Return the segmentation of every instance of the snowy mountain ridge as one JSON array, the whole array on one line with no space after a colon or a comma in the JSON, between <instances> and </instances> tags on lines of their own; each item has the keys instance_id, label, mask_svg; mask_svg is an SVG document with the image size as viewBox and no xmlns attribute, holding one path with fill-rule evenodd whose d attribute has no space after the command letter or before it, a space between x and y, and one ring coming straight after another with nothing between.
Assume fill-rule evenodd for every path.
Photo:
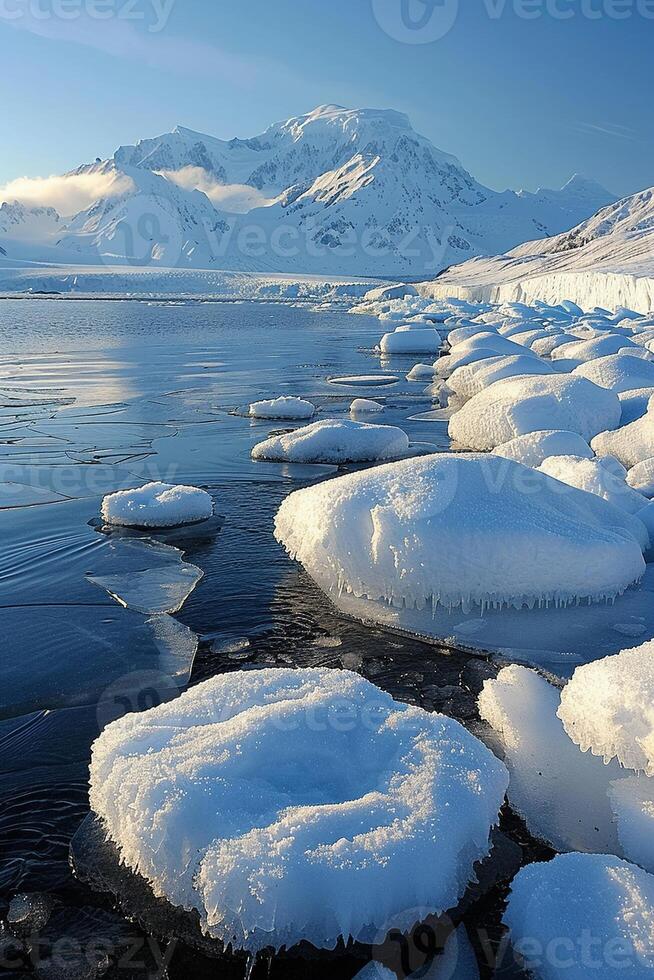
<instances>
[{"instance_id":1,"label":"snowy mountain ridge","mask_svg":"<svg viewBox=\"0 0 654 980\"><path fill-rule=\"evenodd\" d=\"M407 116L394 110L350 109L329 104L272 126L255 138L223 140L181 127L158 137L119 147L112 159L82 166L65 177L103 177L110 190L63 224L55 243L64 255L83 261L263 272L290 272L426 278L473 256L504 251L528 239L561 233L615 198L594 182L575 176L561 191L495 192L476 181L455 157L440 150L413 130ZM11 239L19 236L0 226L0 240L11 255Z\"/></svg>"},{"instance_id":2,"label":"snowy mountain ridge","mask_svg":"<svg viewBox=\"0 0 654 980\"><path fill-rule=\"evenodd\" d=\"M613 308L621 305L644 311L654 310L654 186L608 205L571 229L551 238L525 243L506 253L489 258L478 257L446 271L432 283L421 286L421 291L434 296L456 295L462 298L504 301L540 298L547 302L557 302L566 297L588 308L597 305Z\"/></svg>"}]
</instances>

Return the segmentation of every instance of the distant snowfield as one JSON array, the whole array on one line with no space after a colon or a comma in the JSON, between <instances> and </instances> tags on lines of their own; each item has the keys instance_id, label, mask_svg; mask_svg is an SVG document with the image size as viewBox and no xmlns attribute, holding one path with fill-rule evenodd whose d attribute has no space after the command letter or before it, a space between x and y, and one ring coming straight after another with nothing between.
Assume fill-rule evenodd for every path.
<instances>
[{"instance_id":1,"label":"distant snowfield","mask_svg":"<svg viewBox=\"0 0 654 980\"><path fill-rule=\"evenodd\" d=\"M60 294L68 298L134 298L157 299L176 298L254 300L336 301L362 297L365 293L379 284L379 280L362 278L328 277L309 275L275 275L190 269L140 268L116 265L62 265L12 260L0 255L0 295Z\"/></svg>"}]
</instances>

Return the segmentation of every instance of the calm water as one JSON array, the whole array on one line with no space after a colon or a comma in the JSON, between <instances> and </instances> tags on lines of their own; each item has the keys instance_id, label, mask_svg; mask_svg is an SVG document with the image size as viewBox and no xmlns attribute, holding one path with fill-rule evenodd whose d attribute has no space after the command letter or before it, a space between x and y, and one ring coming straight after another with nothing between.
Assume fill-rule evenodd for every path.
<instances>
[{"instance_id":1,"label":"calm water","mask_svg":"<svg viewBox=\"0 0 654 980\"><path fill-rule=\"evenodd\" d=\"M68 842L87 812L87 769L90 744L105 723L125 711L146 707L218 672L264 665L326 665L358 669L399 698L469 719L474 716L474 693L483 678L484 663L370 629L341 616L272 539L273 516L282 499L295 488L334 475L335 468L252 463L249 449L281 423L253 422L237 413L255 399L285 394L307 396L326 414L345 415L353 396L375 397L388 405L382 421L401 424L413 439L447 448L446 424L408 420L431 407L421 385L403 380L414 358L381 364L370 350L380 336L380 322L371 318L271 304L164 304L31 300L0 303L0 740L0 913L18 892L46 892L62 902L60 916L73 915L81 932L103 931L97 916L113 916L111 928L121 925L110 906L75 882L68 867ZM202 569L205 577L164 629L154 629L147 611L123 607L90 578L107 577L129 584L142 569L159 568L174 579L182 558L176 551L101 533L94 525L103 493L150 479L184 482L207 487L222 518L203 537L170 535L162 540L185 551L184 560ZM329 384L329 377L384 371L402 379L389 387L350 388ZM245 637L251 642L240 660L220 649L226 642ZM188 975L187 952L177 951L168 975ZM202 972L196 956L191 972Z\"/></svg>"}]
</instances>

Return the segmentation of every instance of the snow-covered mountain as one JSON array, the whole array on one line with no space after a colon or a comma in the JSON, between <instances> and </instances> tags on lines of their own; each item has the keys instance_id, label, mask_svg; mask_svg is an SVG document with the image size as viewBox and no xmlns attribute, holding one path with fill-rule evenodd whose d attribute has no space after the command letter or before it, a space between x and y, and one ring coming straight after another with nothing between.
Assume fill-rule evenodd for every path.
<instances>
[{"instance_id":1,"label":"snow-covered mountain","mask_svg":"<svg viewBox=\"0 0 654 980\"><path fill-rule=\"evenodd\" d=\"M312 112L274 125L256 138L226 141L181 128L162 136L119 148L112 159L81 167L70 176L97 175L112 179L115 189L67 222L58 239L63 253L94 260L135 264L251 271L426 277L475 255L498 253L526 240L562 232L615 198L594 182L575 177L561 191L495 192L478 183L454 157L435 148L430 141L416 133L405 115L396 111L322 106ZM0 229L0 243L11 252L10 236Z\"/></svg>"},{"instance_id":2,"label":"snow-covered mountain","mask_svg":"<svg viewBox=\"0 0 654 980\"><path fill-rule=\"evenodd\" d=\"M502 299L539 298L553 303L567 297L589 307L596 304L614 307L622 304L642 311L654 308L654 187L608 205L570 230L554 237L525 243L507 253L488 258L476 258L447 270L430 286L421 287L435 295L455 294L480 299Z\"/></svg>"},{"instance_id":3,"label":"snow-covered mountain","mask_svg":"<svg viewBox=\"0 0 654 980\"><path fill-rule=\"evenodd\" d=\"M18 240L38 243L57 235L61 230L61 218L55 209L51 207L30 207L16 201L2 203L0 207L0 240Z\"/></svg>"}]
</instances>

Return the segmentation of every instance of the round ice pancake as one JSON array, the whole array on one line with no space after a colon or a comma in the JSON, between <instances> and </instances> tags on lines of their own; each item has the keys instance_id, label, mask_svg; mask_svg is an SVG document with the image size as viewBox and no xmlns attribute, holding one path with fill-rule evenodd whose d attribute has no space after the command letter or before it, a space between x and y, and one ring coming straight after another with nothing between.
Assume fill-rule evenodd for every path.
<instances>
[{"instance_id":1,"label":"round ice pancake","mask_svg":"<svg viewBox=\"0 0 654 980\"><path fill-rule=\"evenodd\" d=\"M506 769L481 742L452 719L398 702L355 673L325 669L270 669L221 675L189 690L174 702L110 724L94 744L91 768L91 803L128 866L148 879L155 894L187 909L197 909L206 933L242 949L290 946L304 939L319 947L333 947L341 936L369 941L389 922L410 928L416 917L455 907L473 874L473 864L488 853L490 828L496 823L508 782Z\"/></svg>"}]
</instances>

